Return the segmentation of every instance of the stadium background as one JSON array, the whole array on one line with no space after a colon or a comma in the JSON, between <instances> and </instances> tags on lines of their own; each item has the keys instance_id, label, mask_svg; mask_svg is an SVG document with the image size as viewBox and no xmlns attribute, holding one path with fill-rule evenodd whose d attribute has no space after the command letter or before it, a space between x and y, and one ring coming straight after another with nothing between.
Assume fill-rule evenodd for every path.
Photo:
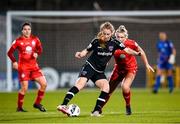
<instances>
[{"instance_id":1,"label":"stadium background","mask_svg":"<svg viewBox=\"0 0 180 124\"><path fill-rule=\"evenodd\" d=\"M33 23L33 33L38 36L41 40L43 45L44 51L42 55L39 59L40 67L51 67L57 70L60 75L63 72L78 72L80 68L84 61L75 59L74 54L76 51L81 50L87 46L90 41L94 38L99 29L99 25L104 21L96 21L86 23L74 23L68 24L60 23L56 24L50 23ZM97 1L91 0L85 2L82 0L76 0L76 2L72 0L47 0L46 2L42 2L42 0L34 1L36 0L29 0L25 1L21 0L7 0L0 2L1 7L0 10L0 27L1 31L0 36L0 58L1 62L0 67L0 82L4 81L6 69L6 12L10 10L35 10L33 11L42 10L71 10L75 11L82 10L80 11L87 10L122 10L120 11L129 10L179 10L178 6L180 5L180 1L176 0L153 0L149 1L145 0L136 0L132 1L114 0L110 1L106 0L101 0ZM180 44L179 40L180 38L179 33L180 35L180 23L162 23L154 24L150 22L153 17L149 17L149 22L144 23L140 22L115 21L111 21L113 25L117 28L121 24L125 25L129 31L129 37L136 40L140 46L144 49L147 54L150 64L155 65L157 56L156 47L156 43L158 36L158 31L163 31L167 32L169 39L173 40L173 42L177 50L176 64L178 65L180 62L180 55L178 51ZM144 66L138 57L139 70L136 78L133 84L133 87L146 87L146 71ZM18 21L16 20L12 22L16 25L13 28L13 39L19 35L20 31L20 25L22 21L19 19ZM111 71L113 67L113 59L107 68L107 71ZM163 18L159 17L154 18L159 20L163 20ZM173 17L172 21L180 17ZM141 16L137 19L141 20ZM53 20L53 18L50 19Z\"/></svg>"}]
</instances>

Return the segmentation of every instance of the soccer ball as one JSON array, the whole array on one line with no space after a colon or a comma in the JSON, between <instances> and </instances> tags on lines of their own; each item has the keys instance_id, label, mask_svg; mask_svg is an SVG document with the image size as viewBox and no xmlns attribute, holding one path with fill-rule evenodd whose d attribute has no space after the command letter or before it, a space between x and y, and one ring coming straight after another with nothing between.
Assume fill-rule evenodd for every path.
<instances>
[{"instance_id":1,"label":"soccer ball","mask_svg":"<svg viewBox=\"0 0 180 124\"><path fill-rule=\"evenodd\" d=\"M70 104L68 107L69 116L74 117L76 117L80 115L80 109L78 105L74 104Z\"/></svg>"}]
</instances>

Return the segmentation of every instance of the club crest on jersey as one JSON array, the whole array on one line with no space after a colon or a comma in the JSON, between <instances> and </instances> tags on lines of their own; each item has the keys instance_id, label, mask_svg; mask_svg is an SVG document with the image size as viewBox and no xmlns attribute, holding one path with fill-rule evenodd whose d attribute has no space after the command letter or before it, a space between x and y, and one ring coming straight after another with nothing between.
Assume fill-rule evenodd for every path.
<instances>
[{"instance_id":1,"label":"club crest on jersey","mask_svg":"<svg viewBox=\"0 0 180 124\"><path fill-rule=\"evenodd\" d=\"M32 43L33 47L35 45L35 41L33 39Z\"/></svg>"},{"instance_id":2,"label":"club crest on jersey","mask_svg":"<svg viewBox=\"0 0 180 124\"><path fill-rule=\"evenodd\" d=\"M127 56L125 54L121 54L120 57L122 59L123 59Z\"/></svg>"},{"instance_id":3,"label":"club crest on jersey","mask_svg":"<svg viewBox=\"0 0 180 124\"><path fill-rule=\"evenodd\" d=\"M114 47L113 46L109 46L109 50L112 51L113 51Z\"/></svg>"}]
</instances>

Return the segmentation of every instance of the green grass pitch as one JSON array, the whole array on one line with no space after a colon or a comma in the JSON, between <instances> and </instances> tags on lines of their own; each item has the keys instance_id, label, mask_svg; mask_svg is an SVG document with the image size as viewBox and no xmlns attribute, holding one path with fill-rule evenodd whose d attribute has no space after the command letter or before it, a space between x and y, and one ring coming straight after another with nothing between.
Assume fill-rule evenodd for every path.
<instances>
[{"instance_id":1,"label":"green grass pitch","mask_svg":"<svg viewBox=\"0 0 180 124\"><path fill-rule=\"evenodd\" d=\"M172 94L169 94L167 89L162 90L162 88L158 94L152 94L150 90L146 89L133 89L132 92L131 103L133 115L129 116L125 116L125 106L123 98L119 89L116 90L108 103L105 107L103 111L103 117L91 117L90 114L94 106L99 93L98 89L87 89L87 88L82 91L76 95L70 103L74 103L78 105L81 109L81 113L79 117L68 117L60 112L56 110L57 105L61 103L67 90L65 89L60 89L57 91L47 92L42 103L46 108L47 112L42 113L32 107L33 102L36 96L36 92L32 91L28 92L25 97L24 108L29 111L25 113L20 113L16 112L16 108L17 92L9 93L0 93L0 123L180 123L180 90L176 89Z\"/></svg>"}]
</instances>

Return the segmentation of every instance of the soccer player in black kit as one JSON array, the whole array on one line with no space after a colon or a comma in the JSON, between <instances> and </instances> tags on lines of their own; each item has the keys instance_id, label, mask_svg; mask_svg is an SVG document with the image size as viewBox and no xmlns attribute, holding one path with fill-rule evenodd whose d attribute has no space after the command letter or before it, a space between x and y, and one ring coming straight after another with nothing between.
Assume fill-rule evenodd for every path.
<instances>
[{"instance_id":1,"label":"soccer player in black kit","mask_svg":"<svg viewBox=\"0 0 180 124\"><path fill-rule=\"evenodd\" d=\"M100 25L100 32L98 33L97 38L93 39L91 43L88 46L88 47L80 52L76 52L75 57L80 59L80 58L84 57L89 53L92 51L92 53L83 66L79 74L79 76L74 86L67 92L62 104L58 105L57 109L65 114L69 115L68 109L67 105L69 102L74 96L76 94L82 89L83 89L86 84L90 78L96 85L96 86L100 88L101 92L96 102L96 104L93 111L92 110L91 116L101 116L101 107L105 101L109 91L109 84L106 77L104 73L106 66L116 49L120 49L125 51L129 54L136 55L140 55L140 53L134 51L128 48L125 48L124 44L117 40L112 38L112 36L114 33L114 29L113 25L109 22L106 22Z\"/></svg>"}]
</instances>

